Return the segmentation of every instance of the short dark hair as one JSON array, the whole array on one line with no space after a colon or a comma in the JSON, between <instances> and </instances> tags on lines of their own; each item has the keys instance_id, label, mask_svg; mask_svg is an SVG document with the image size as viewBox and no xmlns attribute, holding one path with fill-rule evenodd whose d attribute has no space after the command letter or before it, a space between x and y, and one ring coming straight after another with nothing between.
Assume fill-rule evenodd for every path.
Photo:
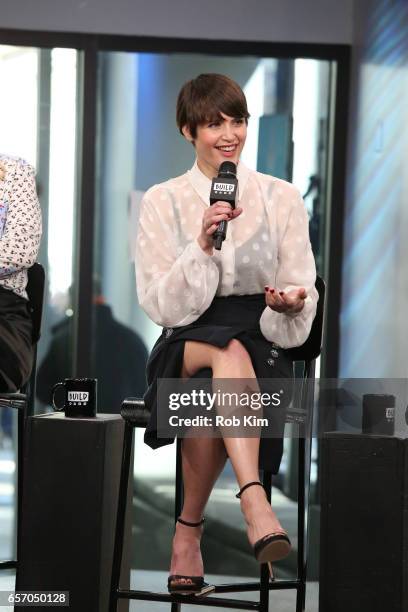
<instances>
[{"instance_id":1,"label":"short dark hair","mask_svg":"<svg viewBox=\"0 0 408 612\"><path fill-rule=\"evenodd\" d=\"M196 138L197 126L204 123L221 119L221 113L236 118L245 118L246 123L249 117L245 95L240 86L234 80L224 75L212 73L208 74L202 74L184 84L178 95L176 116L177 120L177 126L182 134L182 127L187 126L193 138Z\"/></svg>"}]
</instances>

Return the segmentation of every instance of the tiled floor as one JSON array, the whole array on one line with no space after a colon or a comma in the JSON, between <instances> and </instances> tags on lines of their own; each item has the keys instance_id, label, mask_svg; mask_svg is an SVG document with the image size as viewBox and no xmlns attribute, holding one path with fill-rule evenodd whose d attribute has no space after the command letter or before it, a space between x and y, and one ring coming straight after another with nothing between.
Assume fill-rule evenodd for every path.
<instances>
[{"instance_id":1,"label":"tiled floor","mask_svg":"<svg viewBox=\"0 0 408 612\"><path fill-rule=\"evenodd\" d=\"M0 591L10 591L14 590L15 581L15 577L14 573L8 570L0 571ZM13 612L13 606L1 606L1 612Z\"/></svg>"}]
</instances>

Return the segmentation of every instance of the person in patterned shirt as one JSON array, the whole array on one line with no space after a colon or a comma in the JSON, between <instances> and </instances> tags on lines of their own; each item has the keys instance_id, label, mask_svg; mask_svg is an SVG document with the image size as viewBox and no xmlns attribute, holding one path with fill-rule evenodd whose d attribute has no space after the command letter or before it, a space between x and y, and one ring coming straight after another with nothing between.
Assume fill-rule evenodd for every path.
<instances>
[{"instance_id":1,"label":"person in patterned shirt","mask_svg":"<svg viewBox=\"0 0 408 612\"><path fill-rule=\"evenodd\" d=\"M42 230L41 219L41 212L36 190L34 168L24 160L0 154L0 392L13 392L19 390L29 378L32 366L32 326L26 289L27 281L27 271L35 262L37 258Z\"/></svg>"}]
</instances>

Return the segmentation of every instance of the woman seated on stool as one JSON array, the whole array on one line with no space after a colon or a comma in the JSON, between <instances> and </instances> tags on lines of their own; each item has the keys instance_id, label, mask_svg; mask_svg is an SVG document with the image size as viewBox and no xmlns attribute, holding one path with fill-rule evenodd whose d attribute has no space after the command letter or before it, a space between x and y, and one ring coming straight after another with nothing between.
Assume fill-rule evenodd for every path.
<instances>
[{"instance_id":1,"label":"woman seated on stool","mask_svg":"<svg viewBox=\"0 0 408 612\"><path fill-rule=\"evenodd\" d=\"M29 378L32 366L32 323L26 290L27 280L27 269L33 265L37 258L41 235L41 212L37 195L33 167L23 160L0 154L0 392L14 392L20 389Z\"/></svg>"},{"instance_id":2,"label":"woman seated on stool","mask_svg":"<svg viewBox=\"0 0 408 612\"><path fill-rule=\"evenodd\" d=\"M191 378L203 369L211 369L213 379L251 380L262 388L262 379L293 379L293 365L285 349L303 344L309 334L316 309L315 264L309 240L307 212L298 190L288 182L248 169L239 159L245 143L249 115L244 94L235 82L223 75L203 74L185 84L178 95L177 122L180 132L195 147L195 165L183 175L154 186L147 191L142 202L137 243L136 270L139 302L150 318L165 329L153 348L147 367L148 389L145 396L145 404L151 411L151 418L145 434L145 443L154 448L173 442L172 438L159 438L157 430L157 378ZM205 589L200 543L204 510L213 486L229 457L237 478L241 508L247 527L247 536L259 563L276 561L290 553L289 539L268 501L259 479L259 468L278 473L283 447L282 438L252 437L185 437L182 441L182 461L184 492L183 510L176 525L168 586L170 593L198 594ZM227 161L237 164L238 192L236 209L224 201L209 205L211 182L218 174L220 164ZM221 220L228 220L228 234L220 252L213 249L213 235Z\"/></svg>"}]
</instances>

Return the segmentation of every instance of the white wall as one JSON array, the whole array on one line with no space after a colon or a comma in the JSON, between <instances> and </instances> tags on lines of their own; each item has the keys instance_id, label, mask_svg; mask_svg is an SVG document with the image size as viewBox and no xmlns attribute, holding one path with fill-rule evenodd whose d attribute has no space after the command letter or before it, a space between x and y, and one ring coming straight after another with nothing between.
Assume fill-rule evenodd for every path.
<instances>
[{"instance_id":1,"label":"white wall","mask_svg":"<svg viewBox=\"0 0 408 612\"><path fill-rule=\"evenodd\" d=\"M352 40L352 10L353 0L30 0L0 0L0 28L6 28L139 35L265 41L311 43L339 43L350 44Z\"/></svg>"}]
</instances>

